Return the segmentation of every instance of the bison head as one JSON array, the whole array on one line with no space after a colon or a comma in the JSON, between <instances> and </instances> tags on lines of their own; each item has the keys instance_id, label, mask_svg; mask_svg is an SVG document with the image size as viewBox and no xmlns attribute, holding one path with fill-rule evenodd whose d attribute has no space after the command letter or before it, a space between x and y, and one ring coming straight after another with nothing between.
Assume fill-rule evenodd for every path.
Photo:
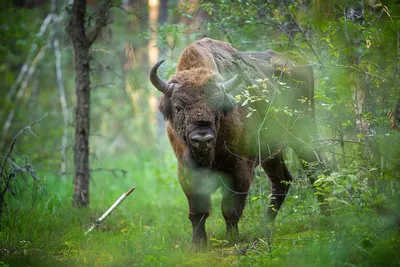
<instances>
[{"instance_id":1,"label":"bison head","mask_svg":"<svg viewBox=\"0 0 400 267\"><path fill-rule=\"evenodd\" d=\"M175 131L184 142L187 148L186 158L187 162L194 163L196 167L205 168L210 168L214 158L214 150L219 130L221 116L227 115L233 108L235 102L233 96L227 93L235 88L241 83L242 77L241 67L237 63L233 63L239 68L239 72L231 79L222 83L220 76L214 72L206 68L196 68L188 70L179 71L173 75L168 82L164 81L158 77L157 73L158 67L165 61L160 61L151 69L150 76L150 80L155 87L164 94L160 104L160 110L163 114L165 119L170 121L172 126Z\"/></svg>"}]
</instances>

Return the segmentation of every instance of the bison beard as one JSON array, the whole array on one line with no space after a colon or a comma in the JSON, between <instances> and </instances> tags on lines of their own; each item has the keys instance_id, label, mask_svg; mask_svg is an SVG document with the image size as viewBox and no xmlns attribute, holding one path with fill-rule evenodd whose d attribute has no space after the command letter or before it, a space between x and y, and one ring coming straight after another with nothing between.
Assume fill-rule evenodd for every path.
<instances>
[{"instance_id":1,"label":"bison beard","mask_svg":"<svg viewBox=\"0 0 400 267\"><path fill-rule=\"evenodd\" d=\"M242 213L253 176L254 168L260 163L271 181L271 198L265 218L269 220L274 220L282 204L289 189L292 177L284 162L281 151L270 147L282 147L286 144L290 144L302 162L306 162L305 167L313 166L312 170L317 170L320 163L316 154L310 147L310 143L316 136L316 130L314 110L314 79L312 67L303 62L297 62L284 55L269 50L262 52L239 52L227 43L205 38L186 47L179 58L176 72L169 81L164 81L156 74L162 60L151 69L150 80L157 89L164 94L159 107L167 123L167 131L170 142L178 161L178 178L189 203L189 216L193 229L192 243L197 244L206 244L207 240L205 221L210 213L211 205L210 195L220 186L222 194L222 211L226 224L227 235L237 238L238 230L237 225ZM282 108L299 111L290 117L277 113L267 118L269 108L261 101L240 105L235 105L234 96L246 89L258 97L265 98L261 91L250 89L259 80L266 81L266 92L276 96L270 101L278 110ZM277 76L284 79L285 89L280 91L274 80ZM316 177L314 171L307 171L310 181ZM256 115L248 116L248 107L251 107ZM221 178L215 180L215 173Z\"/></svg>"},{"instance_id":2,"label":"bison beard","mask_svg":"<svg viewBox=\"0 0 400 267\"><path fill-rule=\"evenodd\" d=\"M195 151L192 149L191 150L190 148L189 157L190 155L189 162L193 163L191 164L193 168L205 168L210 169L214 160L214 154L212 150L196 151Z\"/></svg>"}]
</instances>

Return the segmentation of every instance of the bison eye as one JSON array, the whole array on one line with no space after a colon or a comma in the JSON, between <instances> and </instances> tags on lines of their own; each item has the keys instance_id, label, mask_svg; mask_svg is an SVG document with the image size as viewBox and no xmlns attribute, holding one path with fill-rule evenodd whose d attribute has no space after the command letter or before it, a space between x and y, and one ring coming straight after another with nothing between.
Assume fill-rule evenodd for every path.
<instances>
[{"instance_id":1,"label":"bison eye","mask_svg":"<svg viewBox=\"0 0 400 267\"><path fill-rule=\"evenodd\" d=\"M176 111L179 112L183 109L181 106L175 106Z\"/></svg>"}]
</instances>

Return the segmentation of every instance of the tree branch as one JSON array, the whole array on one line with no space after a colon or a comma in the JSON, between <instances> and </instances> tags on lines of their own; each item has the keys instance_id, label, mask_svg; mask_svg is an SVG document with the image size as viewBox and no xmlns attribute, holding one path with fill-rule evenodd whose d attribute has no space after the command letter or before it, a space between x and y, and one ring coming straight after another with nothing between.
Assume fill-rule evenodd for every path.
<instances>
[{"instance_id":1,"label":"tree branch","mask_svg":"<svg viewBox=\"0 0 400 267\"><path fill-rule=\"evenodd\" d=\"M318 54L315 50L313 46L311 44L303 29L300 27L296 21L294 16L290 10L289 6L287 4L286 0L283 0L286 10L290 16L291 19L294 24L299 31L303 36L304 39L309 47L311 51L314 55L319 63L320 63L323 68L324 66L323 62L320 58Z\"/></svg>"},{"instance_id":2,"label":"tree branch","mask_svg":"<svg viewBox=\"0 0 400 267\"><path fill-rule=\"evenodd\" d=\"M18 137L24 133L24 132L29 130L30 132L36 136L37 135L33 132L32 127L36 124L41 123L44 119L44 118L48 116L48 113L41 118L39 120L35 121L28 126L19 131L14 137L10 146L8 152L5 157L0 172L0 178L3 174L5 169L5 166L13 150Z\"/></svg>"},{"instance_id":3,"label":"tree branch","mask_svg":"<svg viewBox=\"0 0 400 267\"><path fill-rule=\"evenodd\" d=\"M98 37L103 29L103 28L107 26L108 17L108 13L110 9L113 5L113 0L104 0L104 2L97 14L94 27L87 35L89 46L94 43L94 42Z\"/></svg>"},{"instance_id":4,"label":"tree branch","mask_svg":"<svg viewBox=\"0 0 400 267\"><path fill-rule=\"evenodd\" d=\"M68 24L67 25L66 30L70 36L73 41L74 46L75 46L76 41L73 40L77 40L84 48L89 47L87 38L85 32L84 24L84 20L86 12L86 1L84 0L74 0L72 8L72 15L70 20Z\"/></svg>"},{"instance_id":5,"label":"tree branch","mask_svg":"<svg viewBox=\"0 0 400 267\"><path fill-rule=\"evenodd\" d=\"M127 170L115 168L107 169L109 168L99 168L95 169L90 169L89 172L110 172L115 176L113 177L117 177L119 176L118 174L119 172L125 177L128 172ZM68 171L61 173L61 175L71 175L75 173L73 172L66 172Z\"/></svg>"}]
</instances>

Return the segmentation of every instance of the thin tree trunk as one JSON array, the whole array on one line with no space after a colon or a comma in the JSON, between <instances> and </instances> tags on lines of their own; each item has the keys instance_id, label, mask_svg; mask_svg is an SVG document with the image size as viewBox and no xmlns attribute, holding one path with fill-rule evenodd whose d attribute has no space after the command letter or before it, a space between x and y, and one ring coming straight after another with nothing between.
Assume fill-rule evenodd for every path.
<instances>
[{"instance_id":1,"label":"thin tree trunk","mask_svg":"<svg viewBox=\"0 0 400 267\"><path fill-rule=\"evenodd\" d=\"M164 148L163 147L163 143L164 139L165 133L165 124L163 116L160 112L156 112L156 120L157 130L156 134L157 138L156 139L158 143L158 149ZM159 11L159 16L158 21L159 25L163 25L167 22L168 14L168 5L167 0L160 0ZM167 53L167 49L166 47L162 47L160 48L159 49L159 55L165 56ZM152 63L150 63L150 67L151 66L155 65ZM160 59L158 57L157 61ZM160 154L162 153L157 153Z\"/></svg>"},{"instance_id":2,"label":"thin tree trunk","mask_svg":"<svg viewBox=\"0 0 400 267\"><path fill-rule=\"evenodd\" d=\"M15 81L7 95L8 100L13 98L16 91L23 80L29 68L32 63L32 60L34 60L34 54L37 50L37 46L36 41L43 37L43 36L46 31L48 26L52 20L53 18L53 14L51 13L46 16L46 17L43 21L39 31L36 35L36 37L31 47L26 61L23 65L16 80Z\"/></svg>"},{"instance_id":3,"label":"thin tree trunk","mask_svg":"<svg viewBox=\"0 0 400 267\"><path fill-rule=\"evenodd\" d=\"M1 152L7 145L7 137L16 112L17 106L19 105L18 101L26 89L29 81L31 77L35 70L37 64L42 58L47 45L41 46L38 52L37 41L41 39L47 31L48 25L52 22L53 18L53 14L49 13L43 21L41 26L31 46L26 60L22 66L20 71L18 75L7 94L6 97L9 101L14 102L13 110L12 108L5 117L1 136L0 149Z\"/></svg>"},{"instance_id":4,"label":"thin tree trunk","mask_svg":"<svg viewBox=\"0 0 400 267\"><path fill-rule=\"evenodd\" d=\"M397 128L397 130L400 130L400 99L398 99L397 105L396 105L394 113L395 115L395 125ZM397 57L399 61L400 55L400 31L398 27L396 34L397 36ZM397 72L400 73L400 64L397 64Z\"/></svg>"},{"instance_id":5,"label":"thin tree trunk","mask_svg":"<svg viewBox=\"0 0 400 267\"><path fill-rule=\"evenodd\" d=\"M34 114L34 110L39 93L39 81L40 73L38 69L34 78L32 86L32 91L31 96L29 100L28 109L28 116L30 122L33 118Z\"/></svg>"},{"instance_id":6,"label":"thin tree trunk","mask_svg":"<svg viewBox=\"0 0 400 267\"><path fill-rule=\"evenodd\" d=\"M394 118L395 124L394 122L394 127L396 130L400 130L400 100L399 100L394 110Z\"/></svg>"},{"instance_id":7,"label":"thin tree trunk","mask_svg":"<svg viewBox=\"0 0 400 267\"><path fill-rule=\"evenodd\" d=\"M372 96L371 86L369 81L370 77L368 73L358 72L354 72L350 75L352 82L351 87L353 95L354 106L356 126L357 133L366 136L363 139L365 146L360 146L360 152L366 160L370 160L370 164L377 165L381 162L381 155L375 138L371 138L379 128L373 125L373 118L376 117L376 109L375 102ZM365 18L364 14L365 10L364 1L359 0L346 7L345 12L346 20L359 25L365 25ZM362 35L356 31L346 28L346 37L349 42L349 46L357 47L361 46L364 39ZM354 52L348 59L352 66L357 66L359 69L362 64L363 57ZM372 183L370 186L374 186Z\"/></svg>"},{"instance_id":8,"label":"thin tree trunk","mask_svg":"<svg viewBox=\"0 0 400 267\"><path fill-rule=\"evenodd\" d=\"M47 47L45 44L41 49L37 55L32 61L30 66L27 71L27 73L19 88L17 92L16 97L14 100L14 105L13 107L8 113L6 121L4 123L2 131L2 140L6 140L9 131L17 110L19 106L20 102L19 102L25 93L31 78L35 71L38 63L39 63L45 54L45 52ZM5 146L7 144L5 143L1 145Z\"/></svg>"},{"instance_id":9,"label":"thin tree trunk","mask_svg":"<svg viewBox=\"0 0 400 267\"><path fill-rule=\"evenodd\" d=\"M369 135L371 131L369 123L363 119L363 115L367 110L368 97L367 92L367 79L366 74L357 72L353 72L351 75L353 82L351 86L353 93L354 108L355 112L357 129L359 133ZM350 6L346 7L345 12L346 20L351 21L360 25L364 24L364 5L363 1L359 1ZM347 24L345 24L346 37L349 45L355 46L359 46L362 41L361 36L353 36L353 34L348 32L347 28ZM348 57L351 65L360 65L362 60L361 56L356 55L352 55Z\"/></svg>"},{"instance_id":10,"label":"thin tree trunk","mask_svg":"<svg viewBox=\"0 0 400 267\"><path fill-rule=\"evenodd\" d=\"M111 6L111 0L105 0L103 5L98 12L94 29L86 34L85 26L86 0L74 0L71 18L67 26L67 31L72 41L74 49L74 53L76 78L75 77L77 104L75 115L75 134L74 157L74 163L75 167L73 185L74 183L73 200L74 207L87 207L89 203L89 145L90 123L90 58L89 49L99 35L101 30L106 26L108 17L108 12Z\"/></svg>"},{"instance_id":11,"label":"thin tree trunk","mask_svg":"<svg viewBox=\"0 0 400 267\"><path fill-rule=\"evenodd\" d=\"M63 117L64 123L64 131L62 139L61 148L61 163L60 172L61 174L66 172L67 167L66 163L67 159L66 154L66 150L68 139L68 110L66 97L64 87L63 81L62 64L62 59L59 44L59 40L57 35L60 21L62 17L57 15L57 0L52 0L52 12L54 15L52 32L54 53L55 53L55 60L57 83Z\"/></svg>"},{"instance_id":12,"label":"thin tree trunk","mask_svg":"<svg viewBox=\"0 0 400 267\"><path fill-rule=\"evenodd\" d=\"M74 186L73 195L73 205L77 207L86 207L89 203L89 144L90 122L90 79L89 75L90 69L89 61L90 63L89 51L90 45L86 37L84 21L86 10L86 0L75 0L73 4L72 13L72 17L67 27L68 33L71 37L74 49L75 69L76 77L75 79L77 104L75 114L75 132L74 161L75 169L73 182Z\"/></svg>"},{"instance_id":13,"label":"thin tree trunk","mask_svg":"<svg viewBox=\"0 0 400 267\"><path fill-rule=\"evenodd\" d=\"M159 24L162 25L166 23L167 22L168 10L168 1L166 0L160 0L159 11Z\"/></svg>"},{"instance_id":14,"label":"thin tree trunk","mask_svg":"<svg viewBox=\"0 0 400 267\"><path fill-rule=\"evenodd\" d=\"M148 51L149 65L152 66L158 61L159 55L159 51L157 45L157 32L156 30L158 26L159 16L159 1L157 0L149 0L149 24L148 22L149 26L153 29L151 32L151 36L148 43Z\"/></svg>"}]
</instances>

